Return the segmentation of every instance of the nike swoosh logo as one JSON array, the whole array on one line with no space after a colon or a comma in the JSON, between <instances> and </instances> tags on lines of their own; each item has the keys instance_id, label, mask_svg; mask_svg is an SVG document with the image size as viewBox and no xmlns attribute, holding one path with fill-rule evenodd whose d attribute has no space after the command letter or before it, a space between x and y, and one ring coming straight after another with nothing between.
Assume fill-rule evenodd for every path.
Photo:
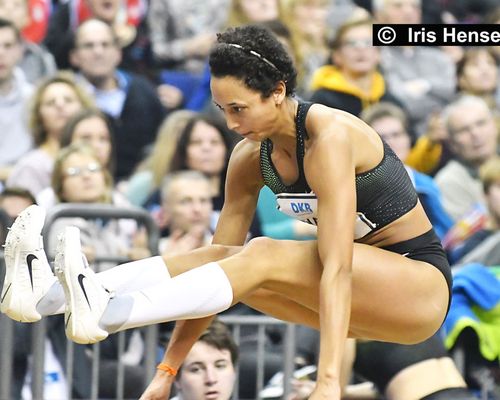
<instances>
[{"instance_id":1,"label":"nike swoosh logo","mask_svg":"<svg viewBox=\"0 0 500 400\"><path fill-rule=\"evenodd\" d=\"M10 283L1 299L0 303L1 302L3 303L4 300L11 287L12 283Z\"/></svg>"},{"instance_id":2,"label":"nike swoosh logo","mask_svg":"<svg viewBox=\"0 0 500 400\"><path fill-rule=\"evenodd\" d=\"M68 317L65 323L65 328L67 328L69 323L69 321L71 317L71 313L69 313Z\"/></svg>"},{"instance_id":3,"label":"nike swoosh logo","mask_svg":"<svg viewBox=\"0 0 500 400\"><path fill-rule=\"evenodd\" d=\"M90 309L91 309L91 306L86 292L85 288L83 284L83 281L85 277L83 274L79 274L77 278L78 280L78 282L85 296L85 297Z\"/></svg>"},{"instance_id":4,"label":"nike swoosh logo","mask_svg":"<svg viewBox=\"0 0 500 400\"><path fill-rule=\"evenodd\" d=\"M28 268L28 272L29 272L32 289L33 289L33 271L32 262L35 260L39 260L37 259L39 258L32 254L28 254L26 258Z\"/></svg>"}]
</instances>

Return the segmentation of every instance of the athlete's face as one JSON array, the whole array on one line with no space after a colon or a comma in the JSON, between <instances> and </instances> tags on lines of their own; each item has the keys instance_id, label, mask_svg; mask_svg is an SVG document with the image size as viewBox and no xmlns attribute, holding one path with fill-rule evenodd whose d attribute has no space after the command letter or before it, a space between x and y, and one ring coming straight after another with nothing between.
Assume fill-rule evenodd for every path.
<instances>
[{"instance_id":1,"label":"athlete's face","mask_svg":"<svg viewBox=\"0 0 500 400\"><path fill-rule=\"evenodd\" d=\"M226 400L230 399L236 375L234 367L232 363L230 351L226 349L220 350L203 342L197 342L190 351L182 367L182 374L176 383L176 387L180 391L183 400Z\"/></svg>"},{"instance_id":2,"label":"athlete's face","mask_svg":"<svg viewBox=\"0 0 500 400\"><path fill-rule=\"evenodd\" d=\"M213 100L217 107L221 109L224 115L228 128L234 131L244 138L257 141L262 141L267 138L273 129L273 125L278 117L279 112L273 94L268 98L263 98L259 92L249 89L242 81L230 76L220 78L212 77L211 82L211 90Z\"/></svg>"}]
</instances>

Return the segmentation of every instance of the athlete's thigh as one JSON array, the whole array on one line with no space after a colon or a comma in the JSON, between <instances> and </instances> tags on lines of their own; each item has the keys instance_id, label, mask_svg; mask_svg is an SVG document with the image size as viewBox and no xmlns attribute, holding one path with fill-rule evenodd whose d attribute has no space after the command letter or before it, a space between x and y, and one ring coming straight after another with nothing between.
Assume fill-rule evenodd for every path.
<instances>
[{"instance_id":1,"label":"athlete's thigh","mask_svg":"<svg viewBox=\"0 0 500 400\"><path fill-rule=\"evenodd\" d=\"M350 329L358 337L390 341L411 342L430 334L441 325L446 311L448 299L448 290L445 279L438 269L426 263L409 259L398 254L363 244L354 244L352 270L352 297ZM274 291L314 311L319 312L319 286L323 267L319 258L316 241L301 242L291 241L274 241L265 253L268 273L261 287ZM243 251L236 256L246 258L247 254ZM258 264L263 261L253 258L251 263ZM252 279L246 270L247 281Z\"/></svg>"},{"instance_id":2,"label":"athlete's thigh","mask_svg":"<svg viewBox=\"0 0 500 400\"><path fill-rule=\"evenodd\" d=\"M351 326L359 334L367 338L404 343L414 343L425 339L433 334L441 325L446 314L449 298L449 291L444 275L435 267L427 263L410 259L396 253L361 244L355 244L353 254L353 279L351 315Z\"/></svg>"}]
</instances>

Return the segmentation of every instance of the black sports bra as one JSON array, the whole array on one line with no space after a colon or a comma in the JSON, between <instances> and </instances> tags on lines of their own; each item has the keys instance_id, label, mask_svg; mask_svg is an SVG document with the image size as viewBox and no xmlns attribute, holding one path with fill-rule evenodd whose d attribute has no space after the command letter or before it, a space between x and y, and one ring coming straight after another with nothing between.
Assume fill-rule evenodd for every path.
<instances>
[{"instance_id":1,"label":"black sports bra","mask_svg":"<svg viewBox=\"0 0 500 400\"><path fill-rule=\"evenodd\" d=\"M418 197L411 181L403 164L388 145L383 140L384 155L380 163L371 170L356 175L356 203L357 217L355 223L355 239L359 239L385 226L402 216L415 207ZM276 195L277 204L280 211L292 217L311 224L317 225L317 200L316 196L309 186L305 177L303 162L305 151L304 141L308 136L305 126L305 122L308 111L312 103L299 101L296 119L297 157L299 176L296 182L290 185L284 185L271 159L273 144L269 139L261 143L260 152L260 164L264 182Z\"/></svg>"}]
</instances>

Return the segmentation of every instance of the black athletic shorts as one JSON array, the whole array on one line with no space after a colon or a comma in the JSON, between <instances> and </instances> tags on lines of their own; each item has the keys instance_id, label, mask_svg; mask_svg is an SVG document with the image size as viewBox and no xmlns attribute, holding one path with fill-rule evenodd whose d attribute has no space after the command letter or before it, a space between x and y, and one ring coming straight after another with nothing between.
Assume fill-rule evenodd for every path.
<instances>
[{"instance_id":1,"label":"black athletic shorts","mask_svg":"<svg viewBox=\"0 0 500 400\"><path fill-rule=\"evenodd\" d=\"M403 255L408 258L421 261L426 262L434 266L442 273L446 280L449 291L448 311L451 303L452 277L451 269L445 252L438 237L433 229L432 229L421 235L411 239L393 244L388 246L382 247L383 249Z\"/></svg>"}]
</instances>

